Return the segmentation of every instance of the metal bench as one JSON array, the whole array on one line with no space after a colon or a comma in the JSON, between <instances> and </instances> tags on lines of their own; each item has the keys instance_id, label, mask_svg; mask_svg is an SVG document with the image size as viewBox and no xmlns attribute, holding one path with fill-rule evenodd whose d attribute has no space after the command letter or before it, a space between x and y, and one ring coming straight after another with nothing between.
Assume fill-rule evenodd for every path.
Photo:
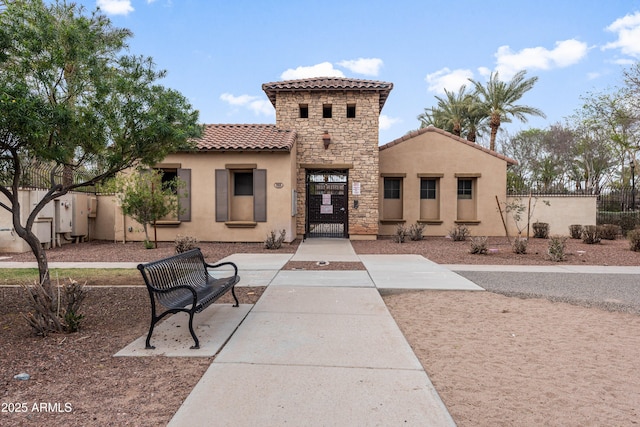
<instances>
[{"instance_id":1,"label":"metal bench","mask_svg":"<svg viewBox=\"0 0 640 427\"><path fill-rule=\"evenodd\" d=\"M236 264L229 262L214 264L206 263L200 249L193 249L170 257L136 266L141 272L150 296L151 306L151 322L146 341L146 349L154 349L150 342L155 325L166 315L181 312L189 313L189 330L194 340L195 345L191 349L199 349L199 341L193 329L193 315L202 311L231 289L235 302L234 307L238 307L239 303L233 287L240 281ZM211 275L209 270L226 265L231 265L234 270L233 275L220 278L221 274ZM158 304L167 309L157 316Z\"/></svg>"}]
</instances>

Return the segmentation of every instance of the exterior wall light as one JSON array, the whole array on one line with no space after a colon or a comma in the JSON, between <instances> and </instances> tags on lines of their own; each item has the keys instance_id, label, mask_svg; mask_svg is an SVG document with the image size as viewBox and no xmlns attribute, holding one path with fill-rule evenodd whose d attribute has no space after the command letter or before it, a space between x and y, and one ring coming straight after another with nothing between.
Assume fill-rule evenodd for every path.
<instances>
[{"instance_id":1,"label":"exterior wall light","mask_svg":"<svg viewBox=\"0 0 640 427\"><path fill-rule=\"evenodd\" d=\"M322 139L324 144L324 148L327 150L331 142L331 137L327 130L323 132Z\"/></svg>"}]
</instances>

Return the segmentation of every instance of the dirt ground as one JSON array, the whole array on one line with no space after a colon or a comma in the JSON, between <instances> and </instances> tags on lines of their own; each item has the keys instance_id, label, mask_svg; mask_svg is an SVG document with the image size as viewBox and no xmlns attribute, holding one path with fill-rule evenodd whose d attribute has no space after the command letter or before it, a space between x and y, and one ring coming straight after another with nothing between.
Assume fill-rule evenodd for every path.
<instances>
[{"instance_id":1,"label":"dirt ground","mask_svg":"<svg viewBox=\"0 0 640 427\"><path fill-rule=\"evenodd\" d=\"M523 299L486 292L416 291L387 294L383 298L458 426L569 425L633 425L640 422L640 358L636 357L640 344L640 316L536 299ZM21 287L0 287L0 425L61 425L75 426L166 425L214 358L113 358L115 353L148 330L148 296L141 282L131 286L131 278L117 278L96 282L82 308L84 323L79 333L34 337L19 313L25 309ZM511 254L504 238L490 240L495 251L488 255L469 255L469 244L431 237L424 241L399 244L390 241L352 242L357 253L418 253L442 264L554 264L546 258L546 240L531 240L528 255ZM172 254L173 245L163 243L159 249L143 250L140 245L93 242L48 250L49 261L147 261ZM567 264L640 265L640 254L630 251L624 239L591 245L569 240ZM263 251L260 244L202 243L201 248L210 262L236 252L258 253ZM310 263L290 263L286 268L360 269L358 263L332 263L325 267ZM263 288L238 288L241 303L255 303ZM31 254L20 254L4 261L32 260ZM278 249L285 254L294 252L298 243ZM14 376L23 372L31 375L28 381L15 380Z\"/></svg>"}]
</instances>

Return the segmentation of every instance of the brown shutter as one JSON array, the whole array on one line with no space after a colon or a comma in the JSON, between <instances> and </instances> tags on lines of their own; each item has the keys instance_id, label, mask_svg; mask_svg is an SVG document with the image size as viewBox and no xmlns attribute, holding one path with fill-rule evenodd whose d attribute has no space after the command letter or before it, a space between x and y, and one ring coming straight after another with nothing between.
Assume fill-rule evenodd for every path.
<instances>
[{"instance_id":1,"label":"brown shutter","mask_svg":"<svg viewBox=\"0 0 640 427\"><path fill-rule=\"evenodd\" d=\"M255 169L253 172L254 198L254 222L267 222L267 197L266 170L262 169Z\"/></svg>"},{"instance_id":2,"label":"brown shutter","mask_svg":"<svg viewBox=\"0 0 640 427\"><path fill-rule=\"evenodd\" d=\"M179 168L177 171L177 175L181 183L178 189L178 202L179 204L178 221L191 221L191 169L183 169Z\"/></svg>"},{"instance_id":3,"label":"brown shutter","mask_svg":"<svg viewBox=\"0 0 640 427\"><path fill-rule=\"evenodd\" d=\"M220 170L218 168L215 172L215 214L216 222L223 222L228 221L229 214L228 203L228 171L225 169Z\"/></svg>"}]
</instances>

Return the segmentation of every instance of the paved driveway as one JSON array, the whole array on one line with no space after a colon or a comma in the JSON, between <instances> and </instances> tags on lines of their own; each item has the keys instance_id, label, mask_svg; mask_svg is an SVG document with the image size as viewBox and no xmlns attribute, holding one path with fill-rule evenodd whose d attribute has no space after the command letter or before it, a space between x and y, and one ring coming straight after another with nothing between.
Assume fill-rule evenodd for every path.
<instances>
[{"instance_id":1,"label":"paved driveway","mask_svg":"<svg viewBox=\"0 0 640 427\"><path fill-rule=\"evenodd\" d=\"M589 306L596 306L607 309L632 312L640 315L640 275L634 274L610 274L572 273L509 272L495 271L456 271L460 274L488 291L511 295L547 297L554 300Z\"/></svg>"}]
</instances>

